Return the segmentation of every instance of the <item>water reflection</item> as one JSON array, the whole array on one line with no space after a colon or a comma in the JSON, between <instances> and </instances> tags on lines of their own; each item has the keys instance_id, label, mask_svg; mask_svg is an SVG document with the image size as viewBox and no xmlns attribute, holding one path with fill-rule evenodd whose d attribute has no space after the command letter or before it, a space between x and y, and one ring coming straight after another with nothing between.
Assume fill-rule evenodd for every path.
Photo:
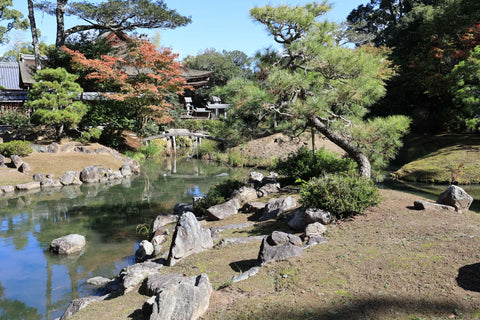
<instances>
[{"instance_id":1,"label":"water reflection","mask_svg":"<svg viewBox=\"0 0 480 320\"><path fill-rule=\"evenodd\" d=\"M137 178L105 183L65 187L58 190L41 190L19 193L9 197L0 197L0 268L0 282L2 286L0 292L0 318L17 319L52 319L60 317L68 303L75 298L94 294L96 290L85 283L88 278L95 276L113 277L124 267L132 263L137 239L135 232L136 225L149 222L158 214L170 211L177 202L190 202L192 197L207 191L211 186L219 182L225 172L232 173L227 168L210 163L193 160L179 162L169 158L167 162L149 163L143 167L142 174ZM71 233L83 234L87 240L87 247L83 254L66 257L52 256L47 250L52 239Z\"/></svg>"}]
</instances>

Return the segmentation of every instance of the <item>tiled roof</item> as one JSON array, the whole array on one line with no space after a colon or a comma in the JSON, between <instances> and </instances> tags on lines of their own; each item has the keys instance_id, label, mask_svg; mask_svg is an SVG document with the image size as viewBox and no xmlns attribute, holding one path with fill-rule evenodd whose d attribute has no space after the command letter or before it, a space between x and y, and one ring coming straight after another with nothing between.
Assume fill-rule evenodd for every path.
<instances>
[{"instance_id":1,"label":"tiled roof","mask_svg":"<svg viewBox=\"0 0 480 320\"><path fill-rule=\"evenodd\" d=\"M20 75L19 66L17 62L0 62L0 86L8 90L23 90L20 87Z\"/></svg>"}]
</instances>

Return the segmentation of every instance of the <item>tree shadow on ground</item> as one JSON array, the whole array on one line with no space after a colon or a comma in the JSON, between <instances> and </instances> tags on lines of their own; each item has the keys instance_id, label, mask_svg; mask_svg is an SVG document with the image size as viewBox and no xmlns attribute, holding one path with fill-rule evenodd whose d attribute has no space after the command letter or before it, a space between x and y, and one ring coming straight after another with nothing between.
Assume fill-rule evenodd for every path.
<instances>
[{"instance_id":1,"label":"tree shadow on ground","mask_svg":"<svg viewBox=\"0 0 480 320\"><path fill-rule=\"evenodd\" d=\"M258 259L246 259L248 260L243 260L230 263L229 266L236 272L243 272L247 271L253 267L257 267L259 266L259 262Z\"/></svg>"},{"instance_id":2,"label":"tree shadow on ground","mask_svg":"<svg viewBox=\"0 0 480 320\"><path fill-rule=\"evenodd\" d=\"M249 319L274 319L278 320L282 319L297 320L330 320L347 319L358 320L387 319L392 317L396 319L405 319L442 318L450 318L463 315L473 311L466 309L451 301L440 300L410 299L391 297L383 298L365 298L347 302L338 303L330 307L320 309L319 307L295 309L290 308L286 306L280 306L276 308L267 308L247 315Z\"/></svg>"},{"instance_id":3,"label":"tree shadow on ground","mask_svg":"<svg viewBox=\"0 0 480 320\"><path fill-rule=\"evenodd\" d=\"M480 263L474 263L476 264L467 265L460 268L456 280L458 285L463 289L471 291L480 292Z\"/></svg>"}]
</instances>

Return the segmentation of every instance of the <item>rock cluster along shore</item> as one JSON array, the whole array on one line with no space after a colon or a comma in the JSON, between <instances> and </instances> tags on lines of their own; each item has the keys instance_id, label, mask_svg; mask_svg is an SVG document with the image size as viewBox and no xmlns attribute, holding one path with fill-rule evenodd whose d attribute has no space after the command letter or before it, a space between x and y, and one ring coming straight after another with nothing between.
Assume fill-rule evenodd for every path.
<instances>
[{"instance_id":1,"label":"rock cluster along shore","mask_svg":"<svg viewBox=\"0 0 480 320\"><path fill-rule=\"evenodd\" d=\"M196 217L192 204L176 204L172 214L158 216L152 223L150 241L142 241L135 255L137 263L122 270L114 280L97 277L88 280L88 284L102 286L106 295L77 299L71 302L61 319L65 319L90 303L112 298L136 290L150 298L141 308L145 319L155 320L184 319L199 319L207 309L213 289L207 274L203 273L191 277L174 273L168 273L168 267L179 263L182 259L217 246L224 246L243 243L259 243L259 250L256 264L241 274L232 276L231 282L243 281L256 275L264 264L287 259L304 254L306 248L326 242L327 225L334 223L335 219L331 213L320 209L300 207L293 196L276 196L281 190L274 173L267 177L255 172L250 175L249 185L234 191L227 201L207 209L207 214L203 217ZM415 208L456 211L468 210L472 200L464 190L456 186L450 186L441 194L437 203L422 201L415 201ZM271 220L284 220L291 230L277 230L265 235L236 238L222 238L222 231L243 229ZM222 226L207 228L205 220L216 221L224 219L239 212L250 214L249 222L228 224ZM162 247L166 242L166 237L171 235L172 239L167 252ZM261 199L267 195L271 197L268 201Z\"/></svg>"},{"instance_id":2,"label":"rock cluster along shore","mask_svg":"<svg viewBox=\"0 0 480 320\"><path fill-rule=\"evenodd\" d=\"M97 277L88 280L89 284L102 286L107 295L77 299L71 302L61 319L65 319L90 303L112 298L117 295L127 293L137 289L143 294L151 297L142 308L144 318L153 320L184 319L197 319L202 316L208 307L211 294L213 290L208 275L204 273L190 277L184 275L168 273L168 267L179 263L182 259L217 246L224 246L241 243L255 242L259 244L257 264L241 274L232 276L231 282L242 281L256 275L262 265L304 254L305 247L326 242L324 235L327 230L325 225L335 222L331 214L314 208L308 209L299 207L295 198L291 196L274 196L282 190L274 173L266 177L255 172L250 175L249 185L234 191L227 202L208 208L206 217L196 217L192 204L176 204L172 214L158 216L152 223L150 241L142 241L135 255L137 263L122 270L114 280ZM238 238L222 238L221 233L227 230L235 230L244 229L267 220L286 220L292 229L288 231L275 231L270 234ZM221 220L240 212L250 214L254 222L238 223L209 228L205 226L205 220ZM166 242L167 235L172 237L170 248L161 248ZM267 201L258 201L267 195L273 197ZM304 233L301 237L292 233Z\"/></svg>"},{"instance_id":3,"label":"rock cluster along shore","mask_svg":"<svg viewBox=\"0 0 480 320\"><path fill-rule=\"evenodd\" d=\"M47 174L37 172L32 175L32 182L13 185L0 186L0 194L5 193L11 193L16 190L21 191L27 191L42 188L60 188L64 186L75 185L79 185L86 183L106 182L126 178L139 173L140 167L138 161L123 157L119 152L109 148L103 147L91 150L83 146L79 146L74 143L67 144L62 147L55 142L47 146L31 144L31 148L36 152L54 153L63 152L79 152L93 154L97 154L108 153L118 159L123 159L124 163L118 170L107 169L99 165L94 165L88 166L80 171L67 171L62 176L57 178L51 174ZM30 166L17 155L13 155L10 157L12 165L20 171L27 174L31 171ZM0 155L0 166L5 166L5 158Z\"/></svg>"}]
</instances>

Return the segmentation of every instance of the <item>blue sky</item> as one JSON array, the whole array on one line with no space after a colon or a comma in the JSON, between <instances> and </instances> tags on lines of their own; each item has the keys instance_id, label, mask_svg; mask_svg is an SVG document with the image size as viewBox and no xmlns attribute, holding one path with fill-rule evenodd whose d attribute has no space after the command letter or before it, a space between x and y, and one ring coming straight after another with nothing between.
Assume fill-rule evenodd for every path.
<instances>
[{"instance_id":1,"label":"blue sky","mask_svg":"<svg viewBox=\"0 0 480 320\"><path fill-rule=\"evenodd\" d=\"M263 26L254 22L249 15L249 10L256 6L288 4L293 5L301 5L312 1L289 0L176 0L166 0L165 2L169 8L176 9L180 14L192 17L192 23L186 26L170 30L159 29L154 31L149 31L149 34L160 33L161 45L172 48L173 52L179 53L181 59L188 55L196 55L207 49L213 48L219 51L225 50L229 51L240 50L251 56L258 50L274 45L273 39L269 37ZM330 2L333 8L326 16L328 20L340 23L345 20L350 11L361 4L365 4L369 0L338 0ZM54 44L56 29L54 16L48 16L40 12L36 12L37 27L41 30L42 40L48 44ZM24 13L26 18L28 14L26 0L13 0L14 7ZM30 33L22 33L16 32L12 35L12 39L31 41ZM74 24L71 17L66 17L66 28ZM0 47L0 52L6 49Z\"/></svg>"}]
</instances>

